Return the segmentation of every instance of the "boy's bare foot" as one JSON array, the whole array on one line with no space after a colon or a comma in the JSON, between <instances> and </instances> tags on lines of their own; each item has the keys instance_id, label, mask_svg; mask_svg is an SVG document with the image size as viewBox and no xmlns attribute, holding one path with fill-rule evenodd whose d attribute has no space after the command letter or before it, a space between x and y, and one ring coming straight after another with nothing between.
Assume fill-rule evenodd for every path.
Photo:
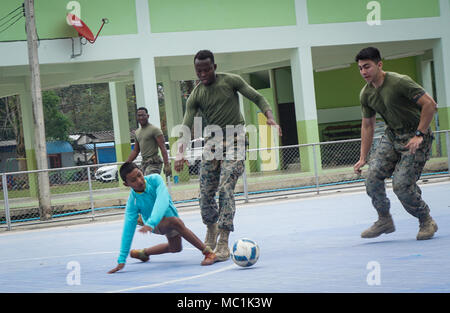
<instances>
[{"instance_id":1,"label":"boy's bare foot","mask_svg":"<svg viewBox=\"0 0 450 313\"><path fill-rule=\"evenodd\" d=\"M148 261L150 257L149 256L145 254L144 249L133 249L132 251L131 249L130 255L133 259L134 258L141 260L142 262L146 262Z\"/></svg>"}]
</instances>

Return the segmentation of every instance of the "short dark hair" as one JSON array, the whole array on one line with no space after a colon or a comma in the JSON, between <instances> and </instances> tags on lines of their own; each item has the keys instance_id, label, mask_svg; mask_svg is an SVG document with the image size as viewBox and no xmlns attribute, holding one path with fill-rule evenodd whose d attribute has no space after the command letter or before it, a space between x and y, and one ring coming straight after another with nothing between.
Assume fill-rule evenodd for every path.
<instances>
[{"instance_id":1,"label":"short dark hair","mask_svg":"<svg viewBox=\"0 0 450 313\"><path fill-rule=\"evenodd\" d=\"M139 168L138 167L135 163L131 162L124 162L126 163L122 164L119 170L121 179L125 182L126 182L126 178L128 174L132 172L135 168Z\"/></svg>"},{"instance_id":2,"label":"short dark hair","mask_svg":"<svg viewBox=\"0 0 450 313\"><path fill-rule=\"evenodd\" d=\"M148 115L148 111L146 107L139 107L136 112L140 110L144 110Z\"/></svg>"},{"instance_id":3,"label":"short dark hair","mask_svg":"<svg viewBox=\"0 0 450 313\"><path fill-rule=\"evenodd\" d=\"M377 48L373 47L368 47L363 49L356 55L355 60L357 62L360 60L371 60L377 63L381 61L381 56L380 52Z\"/></svg>"},{"instance_id":4,"label":"short dark hair","mask_svg":"<svg viewBox=\"0 0 450 313\"><path fill-rule=\"evenodd\" d=\"M215 62L213 53L209 50L201 50L199 51L198 51L194 58L194 63L196 59L201 60L205 60L209 58L211 61L213 65Z\"/></svg>"}]
</instances>

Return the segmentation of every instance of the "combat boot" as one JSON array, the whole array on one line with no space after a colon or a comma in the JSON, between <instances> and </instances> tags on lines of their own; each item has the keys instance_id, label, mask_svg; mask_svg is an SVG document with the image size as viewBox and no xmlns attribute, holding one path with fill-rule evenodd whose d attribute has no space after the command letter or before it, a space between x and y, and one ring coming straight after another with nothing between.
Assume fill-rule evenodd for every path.
<instances>
[{"instance_id":1,"label":"combat boot","mask_svg":"<svg viewBox=\"0 0 450 313\"><path fill-rule=\"evenodd\" d=\"M217 246L214 252L215 253L217 257L217 261L225 261L229 259L230 257L230 251L228 246L228 242L229 236L230 231L222 229L220 229L219 239L217 245Z\"/></svg>"},{"instance_id":2,"label":"combat boot","mask_svg":"<svg viewBox=\"0 0 450 313\"><path fill-rule=\"evenodd\" d=\"M205 239L205 245L210 247L213 251L215 249L216 245L217 239L219 232L217 223L213 223L215 224L208 224L207 227L207 231Z\"/></svg>"},{"instance_id":3,"label":"combat boot","mask_svg":"<svg viewBox=\"0 0 450 313\"><path fill-rule=\"evenodd\" d=\"M392 217L389 213L380 214L379 212L379 219L369 228L363 232L361 233L361 237L364 238L374 238L379 236L384 233L386 234L391 233L395 231L395 228Z\"/></svg>"},{"instance_id":4,"label":"combat boot","mask_svg":"<svg viewBox=\"0 0 450 313\"><path fill-rule=\"evenodd\" d=\"M435 232L439 229L436 223L428 213L426 216L419 218L419 231L416 238L418 240L425 240L429 239L433 237Z\"/></svg>"}]
</instances>

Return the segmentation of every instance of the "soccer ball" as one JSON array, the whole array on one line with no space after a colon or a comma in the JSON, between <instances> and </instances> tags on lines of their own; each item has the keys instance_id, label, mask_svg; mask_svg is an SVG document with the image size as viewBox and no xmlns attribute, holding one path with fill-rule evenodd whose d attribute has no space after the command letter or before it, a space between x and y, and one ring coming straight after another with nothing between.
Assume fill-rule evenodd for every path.
<instances>
[{"instance_id":1,"label":"soccer ball","mask_svg":"<svg viewBox=\"0 0 450 313\"><path fill-rule=\"evenodd\" d=\"M248 267L254 265L257 261L259 257L260 253L260 249L256 242L250 239L243 238L236 241L233 246L232 249L231 257L234 263L242 267Z\"/></svg>"}]
</instances>

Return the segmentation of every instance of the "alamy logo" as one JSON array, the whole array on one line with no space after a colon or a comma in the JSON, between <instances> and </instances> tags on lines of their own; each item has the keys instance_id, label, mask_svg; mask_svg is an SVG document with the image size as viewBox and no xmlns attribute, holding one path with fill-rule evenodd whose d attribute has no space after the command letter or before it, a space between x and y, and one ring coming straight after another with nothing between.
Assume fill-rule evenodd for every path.
<instances>
[{"instance_id":1,"label":"alamy logo","mask_svg":"<svg viewBox=\"0 0 450 313\"><path fill-rule=\"evenodd\" d=\"M371 26L377 25L381 25L381 6L379 2L377 1L371 1L366 5L367 10L371 10L370 11L367 16L366 20L368 25Z\"/></svg>"},{"instance_id":2,"label":"alamy logo","mask_svg":"<svg viewBox=\"0 0 450 313\"><path fill-rule=\"evenodd\" d=\"M370 272L367 274L366 281L369 286L377 286L381 285L381 267L379 262L375 261L371 261L367 263L366 269Z\"/></svg>"},{"instance_id":3,"label":"alamy logo","mask_svg":"<svg viewBox=\"0 0 450 313\"><path fill-rule=\"evenodd\" d=\"M265 162L272 162L277 163L279 159L274 156L274 142L271 140L278 135L275 127L268 125L227 125L224 129L217 125L208 125L203 128L201 117L195 117L193 127L193 137L190 128L184 125L177 125L171 129L171 137L178 137L179 139L173 143L170 149L172 156L176 155L180 145L184 146L183 151L189 150L188 144L192 138L198 138L202 137L206 139L202 152L203 160L224 160L246 160L246 148L249 147L248 160L255 160L259 159ZM255 151L262 146L267 148L260 151ZM193 147L197 149L202 147ZM192 150L187 152L192 153Z\"/></svg>"},{"instance_id":4,"label":"alamy logo","mask_svg":"<svg viewBox=\"0 0 450 313\"><path fill-rule=\"evenodd\" d=\"M71 261L67 263L66 269L70 271L67 275L66 277L66 281L67 285L73 286L74 285L81 285L81 267L79 262L75 261Z\"/></svg>"},{"instance_id":5,"label":"alamy logo","mask_svg":"<svg viewBox=\"0 0 450 313\"><path fill-rule=\"evenodd\" d=\"M81 19L81 6L79 2L77 1L69 1L66 6L66 10L70 11L68 13L74 14L75 15L79 18ZM66 21L68 25L72 25L72 23L67 19Z\"/></svg>"}]
</instances>

